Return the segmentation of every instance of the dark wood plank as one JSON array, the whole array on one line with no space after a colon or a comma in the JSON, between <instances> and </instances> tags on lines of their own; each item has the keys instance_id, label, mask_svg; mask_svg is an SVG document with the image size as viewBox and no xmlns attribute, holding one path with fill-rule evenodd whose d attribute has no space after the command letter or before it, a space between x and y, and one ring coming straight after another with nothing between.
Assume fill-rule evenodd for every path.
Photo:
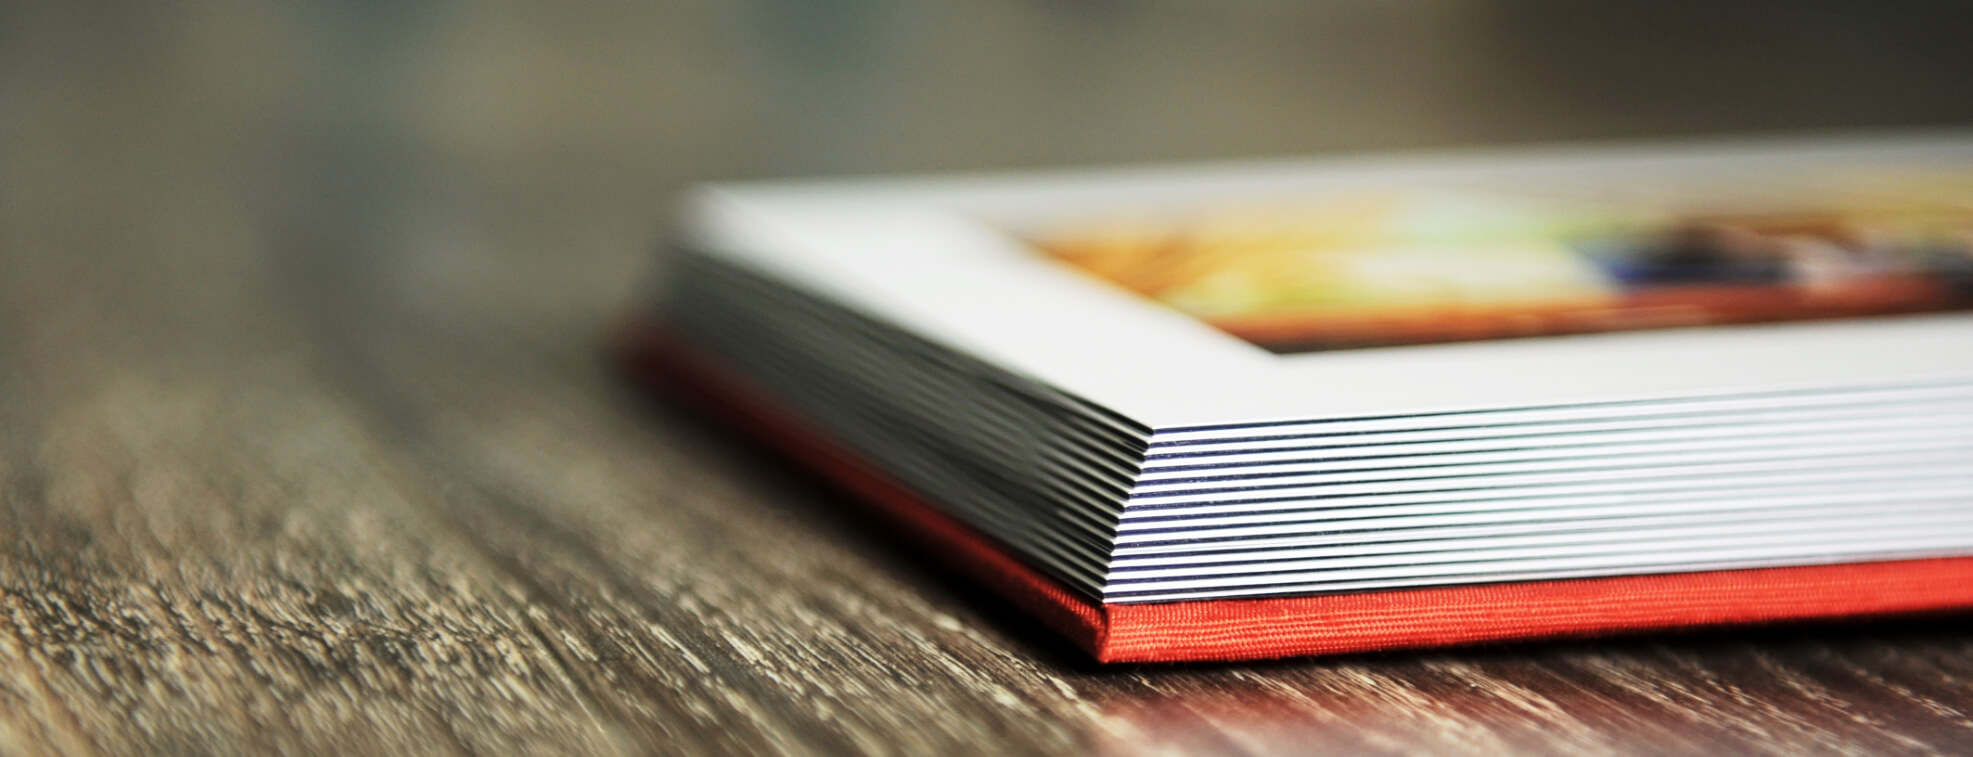
<instances>
[{"instance_id":1,"label":"dark wood plank","mask_svg":"<svg viewBox=\"0 0 1973 757\"><path fill-rule=\"evenodd\" d=\"M558 81L608 81L621 64L656 75L725 58L696 40L735 27L713 10L682 26L596 11L495 10L371 23L246 3L219 9L0 8L0 529L0 754L731 753L1569 753L1936 753L1973 745L1973 642L1963 616L1242 665L1098 668L1018 614L896 544L828 492L682 409L648 403L608 377L597 352L609 318L631 300L663 191L702 173L797 170L882 144L723 130L716 112L657 125L673 108L716 108L722 94L672 79L646 100L634 80L606 94L560 93ZM1299 61L1306 43L1257 31L1271 26L1436 38L1466 11L1244 11L1225 26L1190 11L1151 10L1117 43L1151 49L1197 24L1215 50L1252 43L1266 61ZM1477 139L1543 118L1539 109L1446 125L1369 115L1293 141L1288 121L1232 132L1233 144L1259 148ZM1072 63L1093 17L994 6L958 14ZM509 84L566 110L544 114L495 86L449 115L370 79L472 81L498 68ZM1041 111L1077 96L1024 69L993 70L988 104ZM1395 74L1397 116L1433 113L1448 81L1513 81L1512 72ZM1008 142L966 143L963 133L937 145L980 163L1065 156ZM779 81L791 90L829 80L797 59ZM1654 121L1667 130L1708 121L1704 104ZM654 40L669 42L656 64L625 64ZM1383 56L1367 46L1323 54L1367 64ZM747 164L753 146L809 156ZM1300 86L1285 73L1239 103ZM1190 55L1152 56L1166 74L1182 70ZM1546 17L1532 4L1501 12L1507 21ZM1134 150L1184 151L1143 135ZM958 120L980 105L952 101L943 113ZM442 100L451 89L433 84L411 94ZM1316 90L1345 93L1360 85L1324 80ZM822 116L853 125L853 104Z\"/></svg>"}]
</instances>

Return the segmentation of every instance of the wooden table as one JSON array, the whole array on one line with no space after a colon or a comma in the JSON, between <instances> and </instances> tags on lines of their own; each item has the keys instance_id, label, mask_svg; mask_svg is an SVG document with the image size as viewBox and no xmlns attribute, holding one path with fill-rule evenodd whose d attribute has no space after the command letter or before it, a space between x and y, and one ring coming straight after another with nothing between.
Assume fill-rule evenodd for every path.
<instances>
[{"instance_id":1,"label":"wooden table","mask_svg":"<svg viewBox=\"0 0 1973 757\"><path fill-rule=\"evenodd\" d=\"M1964 616L1236 665L1102 668L864 523L829 492L679 408L645 402L608 376L598 353L610 317L632 302L665 197L696 176L859 168L930 167L1469 141L1621 132L1624 110L1568 97L1503 114L1455 91L1526 74L1487 22L1467 58L1414 60L1426 70L1357 74L1385 56L1376 45L1327 48L1280 27L1353 39L1366 27L1400 43L1485 14L1458 2L1438 11L1248 9L1224 18L1194 9L1005 5L947 12L1023 55L978 74L979 47L911 42L860 63L855 18L760 31L734 11L375 8L380 18L241 3L229 8L0 9L0 754L415 753L1389 753L1923 753L1973 750L1973 639ZM1790 123L1905 122L1972 116L1963 102L1892 94L1852 81L1848 116L1783 110ZM1773 125L1758 116L1719 116L1732 87L1674 107L1647 102L1657 131ZM1311 130L1268 107L1388 86L1397 94ZM1173 105L1173 131L1126 128L1165 107L1156 92L1187 92L1253 118L1217 127ZM975 108L1032 115L1044 140L967 126ZM886 133L867 113L929 99L920 127ZM742 57L703 40L715 35L792 35ZM1883 65L1924 72L1965 62L1935 50ZM1112 68L1060 83L1083 55ZM777 74L732 73L747 60L775 60ZM1117 82L1126 94L1073 111ZM802 115L813 130L775 126Z\"/></svg>"}]
</instances>

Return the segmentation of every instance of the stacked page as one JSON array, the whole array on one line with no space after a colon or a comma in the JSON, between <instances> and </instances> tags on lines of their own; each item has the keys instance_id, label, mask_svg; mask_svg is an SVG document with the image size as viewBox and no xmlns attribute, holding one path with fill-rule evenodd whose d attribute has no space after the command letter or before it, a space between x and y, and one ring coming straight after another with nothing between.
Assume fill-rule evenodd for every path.
<instances>
[{"instance_id":1,"label":"stacked page","mask_svg":"<svg viewBox=\"0 0 1973 757\"><path fill-rule=\"evenodd\" d=\"M1071 590L1102 604L1278 597L1973 555L1973 138L1937 134L1867 139L1743 142L952 178L715 186L694 195L656 307L666 327L857 456Z\"/></svg>"}]
</instances>

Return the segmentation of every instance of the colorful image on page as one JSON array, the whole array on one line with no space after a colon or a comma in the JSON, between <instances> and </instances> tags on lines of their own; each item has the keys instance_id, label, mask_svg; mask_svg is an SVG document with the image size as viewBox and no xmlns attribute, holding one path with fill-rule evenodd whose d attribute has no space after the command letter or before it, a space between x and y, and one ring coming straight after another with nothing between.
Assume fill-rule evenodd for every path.
<instances>
[{"instance_id":1,"label":"colorful image on page","mask_svg":"<svg viewBox=\"0 0 1973 757\"><path fill-rule=\"evenodd\" d=\"M1246 202L1188 213L1124 216L1061 225L1030 240L1049 257L1194 316L1276 353L1632 330L1892 315L1973 308L1973 174L1830 177L1817 187L1789 186L1771 196L1715 197L1696 207L1673 196L1619 201L1531 196L1472 189L1398 190L1350 196Z\"/></svg>"}]
</instances>

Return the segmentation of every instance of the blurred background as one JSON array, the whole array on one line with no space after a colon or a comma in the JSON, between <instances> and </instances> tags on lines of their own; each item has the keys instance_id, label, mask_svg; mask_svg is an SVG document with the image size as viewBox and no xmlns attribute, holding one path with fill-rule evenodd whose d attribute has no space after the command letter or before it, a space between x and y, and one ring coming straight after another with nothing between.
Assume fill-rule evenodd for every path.
<instances>
[{"instance_id":1,"label":"blurred background","mask_svg":"<svg viewBox=\"0 0 1973 757\"><path fill-rule=\"evenodd\" d=\"M771 0L554 3L210 0L206 2L0 4L0 245L15 262L8 272L57 287L91 266L89 298L178 293L206 297L267 267L329 295L318 305L388 324L527 338L545 360L592 361L597 337L647 272L673 196L694 181L753 177L994 169L1610 138L1949 125L1973 120L1973 6L1965 3L1733 2L1582 3L1563 0L978 0ZM227 330L223 308L204 326Z\"/></svg>"},{"instance_id":2,"label":"blurred background","mask_svg":"<svg viewBox=\"0 0 1973 757\"><path fill-rule=\"evenodd\" d=\"M661 413L639 414L605 369L602 340L651 272L676 194L696 181L768 177L1004 169L1586 140L1954 126L1973 123L1973 2L1480 0L673 0L523 3L512 0L0 0L0 591L80 615L14 615L0 652L50 644L60 655L21 685L75 686L77 708L18 711L149 744L148 751L281 751L279 744L393 738L470 750L472 734L577 734L599 716L646 740L692 721L713 732L761 727L755 700L811 734L859 734L790 672L815 664L869 684L864 697L955 715L955 733L1068 739L1070 727L1027 707L1048 697L1181 744L1209 718L1174 719L1169 702L1211 689L1233 710L1303 707L1309 698L1238 670L1169 674L1170 697L1129 676L1003 690L928 663L902 676L857 661L924 655L931 637L977 668L1030 671L936 584L927 585L852 518L824 519L808 492ZM1733 736L1769 732L1769 702L1744 691L1789 692L1809 724L1858 701L1914 701L1884 728L1927 722L1909 692L1825 699L1760 646L1734 641L1715 659L1652 647L1572 664L1569 648L1531 663L1349 662L1321 689L1349 716L1251 728L1298 749L1412 728L1466 740L1496 713L1537 710L1524 692L1558 680L1546 658L1580 681L1702 681L1699 715L1620 721L1609 682L1577 714L1655 738L1661 721ZM1867 640L1847 648L1792 647L1828 677L1938 692L1965 654L1955 625L1910 656ZM600 651L559 656L608 695L601 716L547 684L447 662L562 642L565 631ZM743 701L668 694L689 678L651 622L663 618L726 671L768 670ZM250 708L318 728L292 737L241 714ZM433 706L383 690L404 679L446 695ZM1504 699L1474 683L1482 670L1521 676ZM755 622L743 657L719 643L738 620ZM1510 719L1505 738L1547 739L1551 725ZM1447 709L1410 718L1415 691L1439 691ZM538 634L514 624L545 606ZM432 635L437 653L396 652ZM718 702L714 716L670 702Z\"/></svg>"}]
</instances>

